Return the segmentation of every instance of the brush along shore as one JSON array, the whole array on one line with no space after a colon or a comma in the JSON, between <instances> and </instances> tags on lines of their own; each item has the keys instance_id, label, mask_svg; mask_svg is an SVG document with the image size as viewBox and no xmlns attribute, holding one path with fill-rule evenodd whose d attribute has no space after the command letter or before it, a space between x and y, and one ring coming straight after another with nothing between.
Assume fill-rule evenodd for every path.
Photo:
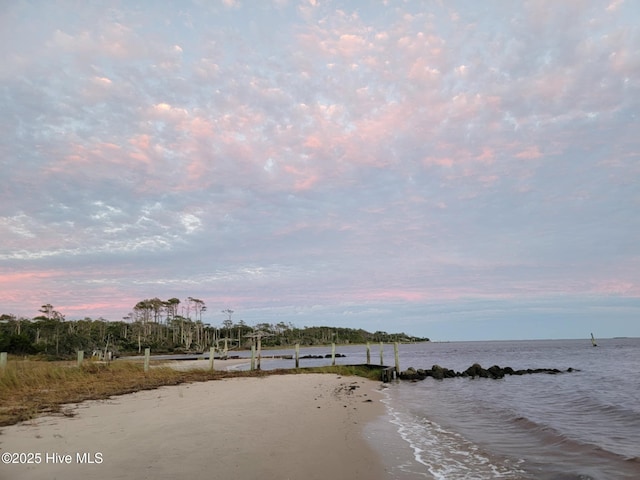
<instances>
[{"instance_id":1,"label":"brush along shore","mask_svg":"<svg viewBox=\"0 0 640 480\"><path fill-rule=\"evenodd\" d=\"M32 419L43 414L74 415L64 408L65 404L77 403L87 400L98 400L143 390L191 382L204 382L236 377L251 377L303 373L332 373L340 375L354 375L378 380L379 373L359 367L339 366L263 371L237 371L193 369L189 370L178 370L162 364L155 364L146 373L141 362L114 361L110 363L86 362L79 368L75 362L50 362L34 360L10 359L4 371L0 371L0 426L5 426Z\"/></svg>"}]
</instances>

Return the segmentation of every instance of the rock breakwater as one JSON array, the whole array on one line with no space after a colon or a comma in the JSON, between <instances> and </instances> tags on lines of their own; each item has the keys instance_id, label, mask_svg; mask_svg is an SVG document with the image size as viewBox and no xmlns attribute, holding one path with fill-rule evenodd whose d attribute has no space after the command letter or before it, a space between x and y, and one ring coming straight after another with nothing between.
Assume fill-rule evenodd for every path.
<instances>
[{"instance_id":1,"label":"rock breakwater","mask_svg":"<svg viewBox=\"0 0 640 480\"><path fill-rule=\"evenodd\" d=\"M541 373L552 374L569 373L577 370L573 368L569 368L565 370L561 370L556 368L514 369L510 367L502 367L495 365L486 369L476 363L462 372L452 370L438 365L434 365L429 369L416 369L412 367L400 372L399 378L403 380L423 380L429 377L440 380L447 378L454 378L458 377L499 379L503 378L507 375L520 375Z\"/></svg>"}]
</instances>

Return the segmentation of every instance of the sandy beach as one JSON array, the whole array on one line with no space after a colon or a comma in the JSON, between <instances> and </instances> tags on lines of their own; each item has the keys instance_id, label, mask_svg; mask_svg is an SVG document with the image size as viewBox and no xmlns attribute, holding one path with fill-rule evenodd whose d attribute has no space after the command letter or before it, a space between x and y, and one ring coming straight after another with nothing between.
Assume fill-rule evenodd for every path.
<instances>
[{"instance_id":1,"label":"sandy beach","mask_svg":"<svg viewBox=\"0 0 640 480\"><path fill-rule=\"evenodd\" d=\"M197 360L162 361L156 364L160 366L167 366L177 370L192 370L197 369L206 370L210 368L208 360L199 359ZM246 358L238 358L234 359L229 359L225 360L215 359L214 364L214 370L231 370L235 367L250 365L250 359Z\"/></svg>"},{"instance_id":2,"label":"sandy beach","mask_svg":"<svg viewBox=\"0 0 640 480\"><path fill-rule=\"evenodd\" d=\"M385 479L385 469L363 435L363 427L384 412L377 390L379 383L356 377L341 377L331 374L300 374L296 375L275 375L259 378L237 378L167 387L68 406L63 410L67 415L41 417L35 420L0 429L0 448L4 461L0 466L0 480L60 479L75 480L91 478L127 479L263 479ZM5 464L8 452L20 463L31 460L31 464Z\"/></svg>"}]
</instances>

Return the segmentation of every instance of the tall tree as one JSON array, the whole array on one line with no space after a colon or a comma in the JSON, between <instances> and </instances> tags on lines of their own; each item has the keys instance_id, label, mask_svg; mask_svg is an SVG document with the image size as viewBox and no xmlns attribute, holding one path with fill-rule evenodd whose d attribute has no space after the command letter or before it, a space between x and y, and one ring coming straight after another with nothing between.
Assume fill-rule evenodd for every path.
<instances>
[{"instance_id":1,"label":"tall tree","mask_svg":"<svg viewBox=\"0 0 640 480\"><path fill-rule=\"evenodd\" d=\"M188 297L186 302L187 306L187 317L191 319L191 313L192 311L194 316L193 319L196 320L202 320L202 314L206 309L205 302L199 299L192 297Z\"/></svg>"},{"instance_id":2,"label":"tall tree","mask_svg":"<svg viewBox=\"0 0 640 480\"><path fill-rule=\"evenodd\" d=\"M47 319L51 319L54 311L54 307L50 304L44 304L46 305L42 305L40 310L38 311L42 313L43 313L46 318Z\"/></svg>"},{"instance_id":3,"label":"tall tree","mask_svg":"<svg viewBox=\"0 0 640 480\"><path fill-rule=\"evenodd\" d=\"M231 334L231 330L233 326L232 316L234 312L234 311L229 308L222 310L222 313L227 315L227 318L222 322L223 328L227 330L226 331L225 336L229 337Z\"/></svg>"},{"instance_id":4,"label":"tall tree","mask_svg":"<svg viewBox=\"0 0 640 480\"><path fill-rule=\"evenodd\" d=\"M180 302L179 298L171 298L166 301L167 319L167 323L170 323L172 319L178 315L178 310Z\"/></svg>"}]
</instances>

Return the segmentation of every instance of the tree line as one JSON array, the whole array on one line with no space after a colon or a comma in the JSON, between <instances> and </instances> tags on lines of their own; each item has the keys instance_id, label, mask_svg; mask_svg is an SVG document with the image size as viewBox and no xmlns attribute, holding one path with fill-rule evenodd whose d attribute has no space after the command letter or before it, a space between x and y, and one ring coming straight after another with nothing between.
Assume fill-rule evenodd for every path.
<instances>
[{"instance_id":1,"label":"tree line","mask_svg":"<svg viewBox=\"0 0 640 480\"><path fill-rule=\"evenodd\" d=\"M141 353L147 347L158 353L187 353L208 351L210 347L234 349L249 349L257 334L261 335L263 347L289 347L298 343L303 346L396 341L402 342L425 341L430 339L410 336L404 333L371 332L361 329L321 326L299 328L290 323L280 322L276 324L260 323L250 327L242 320L233 320L234 311L228 308L220 312L224 319L219 326L203 322L202 316L206 309L205 302L191 296L183 301L176 298L165 300L155 298L142 300L133 307L132 312L119 321L110 321L103 318L94 319L87 317L81 320L68 320L50 304L42 305L38 315L30 319L9 314L0 314L0 350L19 355L39 354L52 358L66 358L74 356L77 351L94 352L110 351L118 355Z\"/></svg>"}]
</instances>

